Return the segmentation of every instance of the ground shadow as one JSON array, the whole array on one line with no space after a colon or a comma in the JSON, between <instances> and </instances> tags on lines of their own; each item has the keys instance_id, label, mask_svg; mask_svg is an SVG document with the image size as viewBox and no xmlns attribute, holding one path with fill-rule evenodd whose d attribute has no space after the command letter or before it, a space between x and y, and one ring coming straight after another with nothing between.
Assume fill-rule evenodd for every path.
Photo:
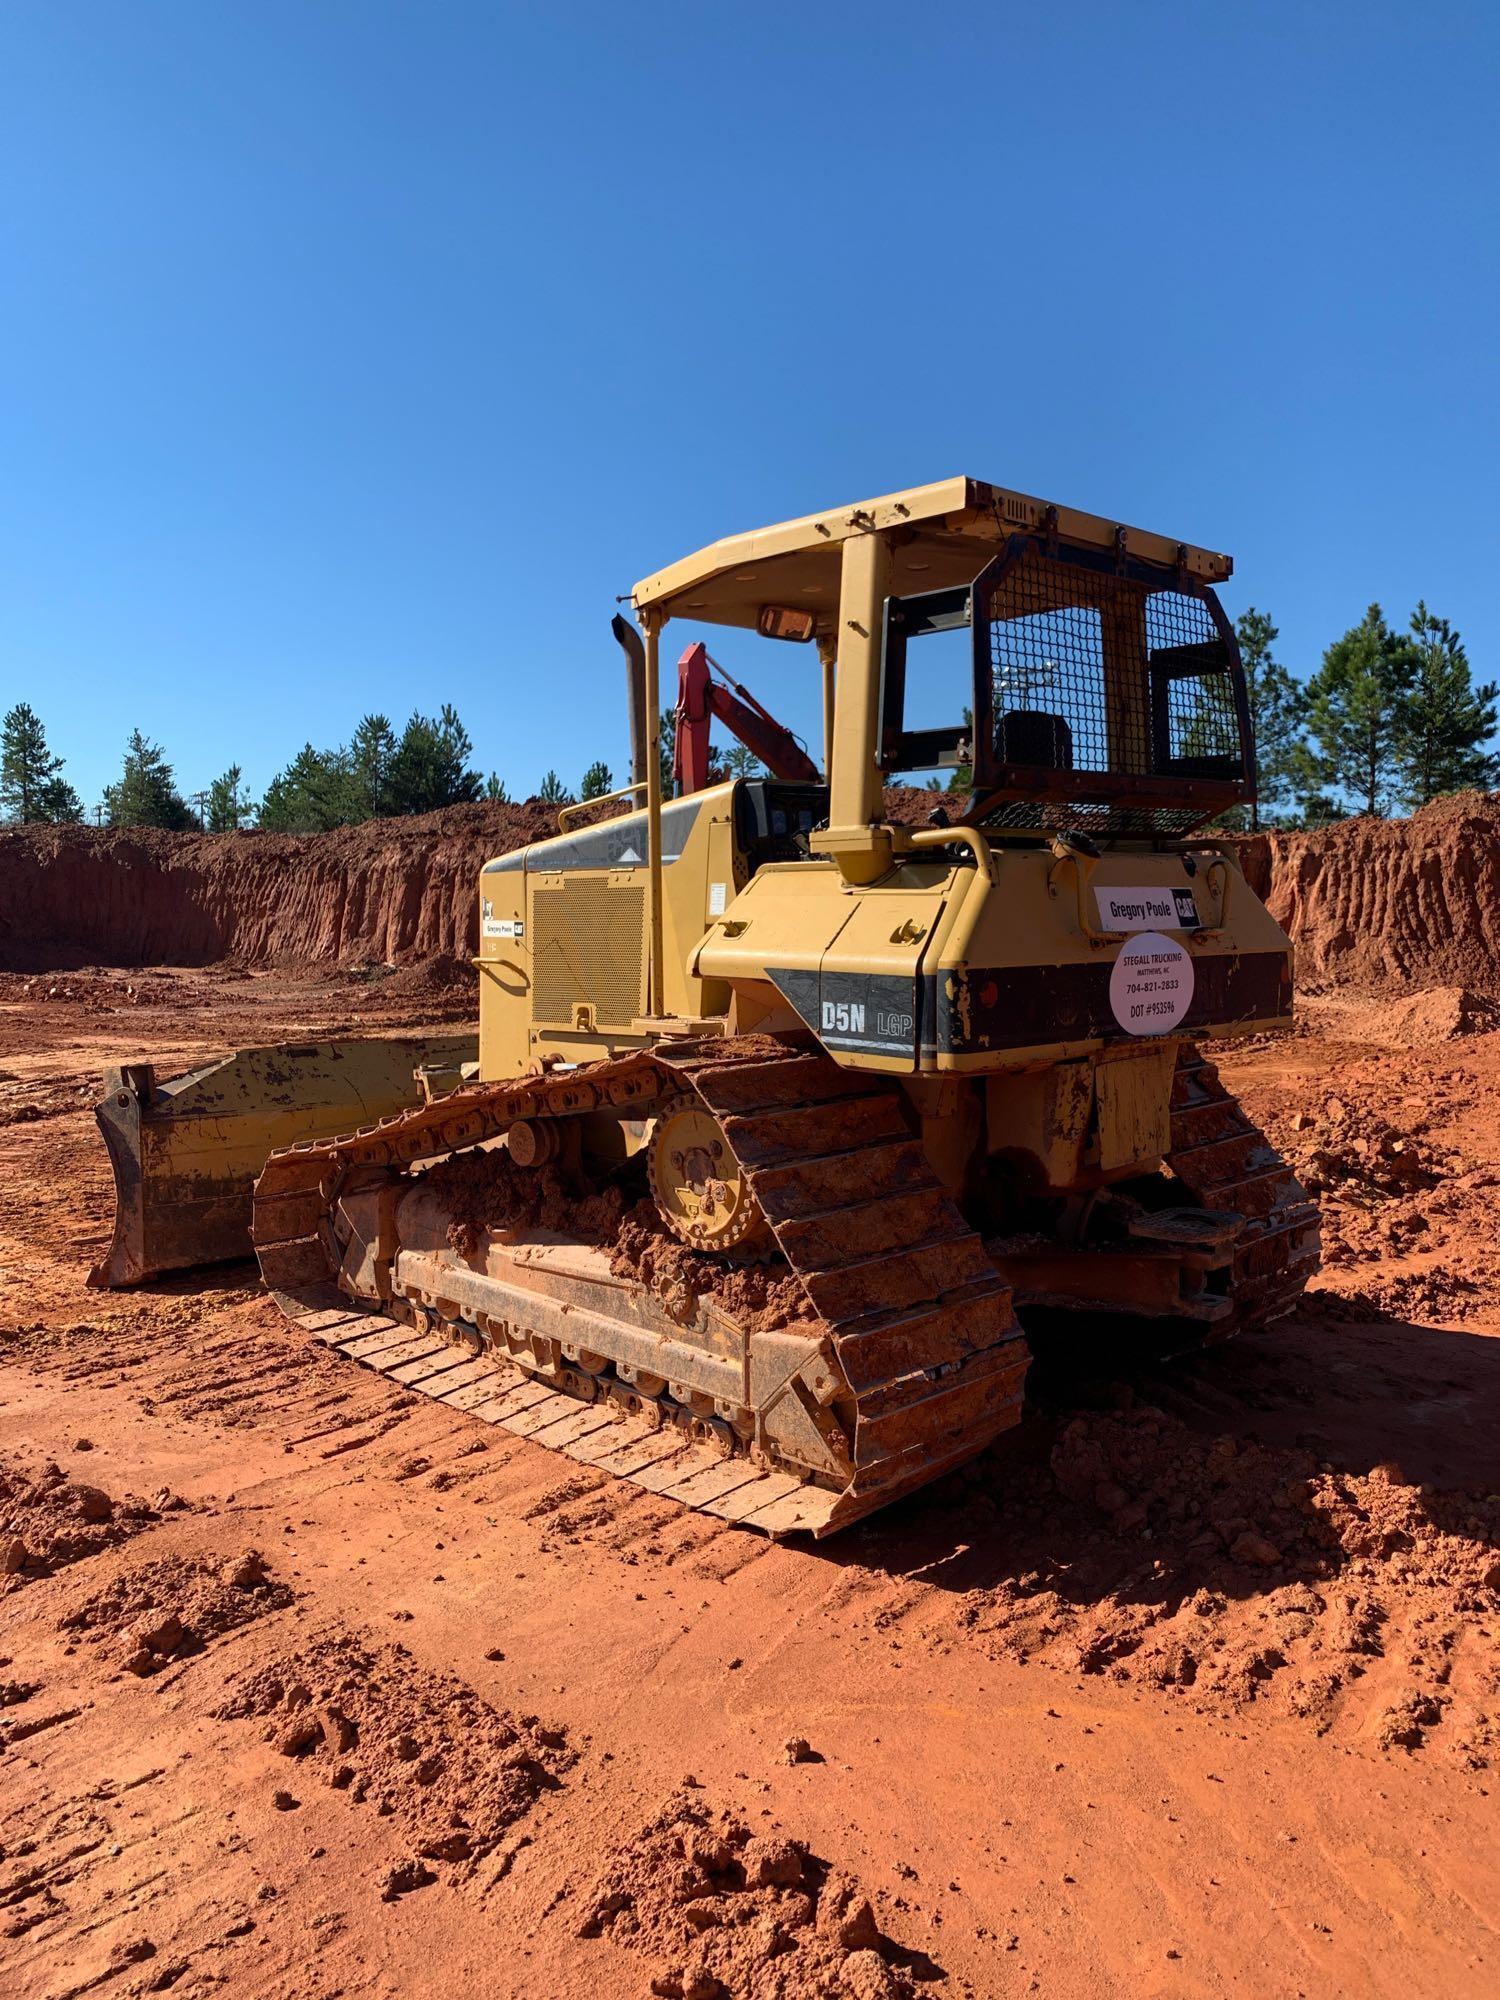
<instances>
[{"instance_id":1,"label":"ground shadow","mask_svg":"<svg viewBox=\"0 0 1500 2000\"><path fill-rule=\"evenodd\" d=\"M1500 1541L1500 1337L1373 1316L1347 1317L1336 1300L1273 1328L1176 1360L1039 1341L1025 1422L971 1464L819 1547L830 1562L883 1570L951 1592L1045 1597L1066 1607L1137 1605L1166 1615L1203 1592L1225 1600L1261 1597L1290 1584L1327 1585L1358 1555L1389 1555L1409 1547L1427 1524L1491 1555Z\"/></svg>"}]
</instances>

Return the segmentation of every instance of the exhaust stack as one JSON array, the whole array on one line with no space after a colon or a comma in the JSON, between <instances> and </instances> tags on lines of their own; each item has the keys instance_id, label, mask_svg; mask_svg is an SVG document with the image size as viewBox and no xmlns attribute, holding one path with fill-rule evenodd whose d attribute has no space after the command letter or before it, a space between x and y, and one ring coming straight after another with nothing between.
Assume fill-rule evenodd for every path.
<instances>
[{"instance_id":1,"label":"exhaust stack","mask_svg":"<svg viewBox=\"0 0 1500 2000\"><path fill-rule=\"evenodd\" d=\"M646 705L645 651L641 636L634 626L617 613L612 618L612 633L626 655L626 662L631 761L631 783L644 784L647 778L648 740Z\"/></svg>"}]
</instances>

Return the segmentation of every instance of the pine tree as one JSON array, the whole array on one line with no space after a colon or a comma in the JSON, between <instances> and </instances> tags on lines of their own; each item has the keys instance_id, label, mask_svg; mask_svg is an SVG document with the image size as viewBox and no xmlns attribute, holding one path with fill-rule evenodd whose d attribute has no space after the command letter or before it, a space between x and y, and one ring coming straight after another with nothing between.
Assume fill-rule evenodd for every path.
<instances>
[{"instance_id":1,"label":"pine tree","mask_svg":"<svg viewBox=\"0 0 1500 2000\"><path fill-rule=\"evenodd\" d=\"M1305 756L1302 730L1305 696L1299 684L1270 651L1279 631L1267 615L1250 606L1240 617L1236 626L1254 737L1258 801L1251 807L1250 826L1258 828L1263 817L1274 821L1291 805Z\"/></svg>"},{"instance_id":2,"label":"pine tree","mask_svg":"<svg viewBox=\"0 0 1500 2000\"><path fill-rule=\"evenodd\" d=\"M1480 747L1495 734L1500 692L1494 681L1474 688L1466 651L1458 631L1420 602L1410 621L1411 638L1407 642L1411 668L1410 688L1401 725L1399 750L1403 799L1413 809L1446 792L1493 785L1500 774L1500 757Z\"/></svg>"},{"instance_id":3,"label":"pine tree","mask_svg":"<svg viewBox=\"0 0 1500 2000\"><path fill-rule=\"evenodd\" d=\"M723 754L722 762L726 775L747 779L767 776L766 768L762 762L746 745L736 744L729 747Z\"/></svg>"},{"instance_id":4,"label":"pine tree","mask_svg":"<svg viewBox=\"0 0 1500 2000\"><path fill-rule=\"evenodd\" d=\"M510 795L507 786L497 773L491 772L486 782L484 795L487 801L495 803L511 803Z\"/></svg>"},{"instance_id":5,"label":"pine tree","mask_svg":"<svg viewBox=\"0 0 1500 2000\"><path fill-rule=\"evenodd\" d=\"M193 824L193 814L176 789L173 771L160 746L149 741L138 728L131 733L124 758L121 779L105 791L106 815L110 824L118 827L149 826L183 830Z\"/></svg>"},{"instance_id":6,"label":"pine tree","mask_svg":"<svg viewBox=\"0 0 1500 2000\"><path fill-rule=\"evenodd\" d=\"M558 805L572 802L570 796L563 785L555 770L549 769L546 773L536 796L542 803Z\"/></svg>"},{"instance_id":7,"label":"pine tree","mask_svg":"<svg viewBox=\"0 0 1500 2000\"><path fill-rule=\"evenodd\" d=\"M1360 624L1351 628L1326 650L1319 672L1309 681L1306 692L1306 723L1313 744L1298 759L1299 784L1309 806L1334 803L1341 791L1350 794L1360 811L1376 816L1386 812L1400 784L1400 754L1413 672L1410 646L1387 626L1379 604L1372 604Z\"/></svg>"},{"instance_id":8,"label":"pine tree","mask_svg":"<svg viewBox=\"0 0 1500 2000\"><path fill-rule=\"evenodd\" d=\"M661 792L664 799L673 797L675 789L675 774L676 714L675 709L662 709L659 720L659 759Z\"/></svg>"},{"instance_id":9,"label":"pine tree","mask_svg":"<svg viewBox=\"0 0 1500 2000\"><path fill-rule=\"evenodd\" d=\"M247 826L254 815L254 806L247 790L243 787L241 766L233 763L226 772L212 782L207 795L206 824L210 832L236 831Z\"/></svg>"},{"instance_id":10,"label":"pine tree","mask_svg":"<svg viewBox=\"0 0 1500 2000\"><path fill-rule=\"evenodd\" d=\"M385 714L368 714L359 721L349 748L351 784L351 807L361 820L387 816L396 810L393 801L393 777L399 746L393 729Z\"/></svg>"},{"instance_id":11,"label":"pine tree","mask_svg":"<svg viewBox=\"0 0 1500 2000\"><path fill-rule=\"evenodd\" d=\"M299 833L327 831L355 820L353 775L347 751L320 752L309 741L285 770L277 775L268 786L258 813L262 830Z\"/></svg>"},{"instance_id":12,"label":"pine tree","mask_svg":"<svg viewBox=\"0 0 1500 2000\"><path fill-rule=\"evenodd\" d=\"M452 704L444 704L436 719L415 712L408 721L390 769L391 811L405 814L420 814L479 799L483 785L478 772L467 765L473 744Z\"/></svg>"},{"instance_id":13,"label":"pine tree","mask_svg":"<svg viewBox=\"0 0 1500 2000\"><path fill-rule=\"evenodd\" d=\"M0 725L0 814L10 821L22 823L76 822L82 818L82 806L74 789L59 776L65 760L49 752L42 723L28 704L20 703L9 709Z\"/></svg>"},{"instance_id":14,"label":"pine tree","mask_svg":"<svg viewBox=\"0 0 1500 2000\"><path fill-rule=\"evenodd\" d=\"M601 761L595 761L584 773L581 785L580 799L587 800L604 796L614 789L613 777L609 767Z\"/></svg>"}]
</instances>

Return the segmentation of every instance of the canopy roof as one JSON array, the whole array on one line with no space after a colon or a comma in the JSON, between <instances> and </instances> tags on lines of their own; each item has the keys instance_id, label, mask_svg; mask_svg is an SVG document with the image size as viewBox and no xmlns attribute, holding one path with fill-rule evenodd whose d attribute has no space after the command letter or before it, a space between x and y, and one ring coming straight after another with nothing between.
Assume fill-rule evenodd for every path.
<instances>
[{"instance_id":1,"label":"canopy roof","mask_svg":"<svg viewBox=\"0 0 1500 2000\"><path fill-rule=\"evenodd\" d=\"M638 610L655 605L668 614L710 623L754 627L765 605L812 610L819 634L835 630L843 540L875 529L891 532L893 595L908 595L969 582L1013 533L1045 532L1055 510L1055 530L1062 542L1111 551L1122 528L1130 555L1166 565L1185 564L1188 573L1211 585L1224 581L1233 571L1230 557L1069 509L984 482L960 476L722 539L637 583L631 596Z\"/></svg>"}]
</instances>

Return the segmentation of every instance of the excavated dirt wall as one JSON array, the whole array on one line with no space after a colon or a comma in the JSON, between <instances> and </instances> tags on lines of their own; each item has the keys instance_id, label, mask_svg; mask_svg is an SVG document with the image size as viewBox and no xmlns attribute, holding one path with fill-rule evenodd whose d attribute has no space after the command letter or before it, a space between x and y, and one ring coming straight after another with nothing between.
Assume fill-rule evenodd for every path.
<instances>
[{"instance_id":1,"label":"excavated dirt wall","mask_svg":"<svg viewBox=\"0 0 1500 2000\"><path fill-rule=\"evenodd\" d=\"M552 810L533 801L525 805L475 805L415 819L374 822L321 835L167 833L149 829L29 828L0 830L0 968L33 972L89 964L119 965L298 962L346 965L472 953L477 935L476 878L484 859L556 830Z\"/></svg>"},{"instance_id":2,"label":"excavated dirt wall","mask_svg":"<svg viewBox=\"0 0 1500 2000\"><path fill-rule=\"evenodd\" d=\"M1297 986L1306 993L1338 987L1380 995L1434 987L1462 988L1500 999L1500 795L1470 792L1437 801L1406 820L1385 821L1361 818L1316 831L1260 834L1240 843L1247 879L1297 944Z\"/></svg>"},{"instance_id":3,"label":"excavated dirt wall","mask_svg":"<svg viewBox=\"0 0 1500 2000\"><path fill-rule=\"evenodd\" d=\"M0 970L47 971L86 965L315 964L339 966L470 955L477 942L476 876L484 859L555 831L552 809L532 800L524 805L479 805L308 836L226 835L72 827L0 829ZM1436 803L1404 821L1356 820L1317 832L1261 834L1240 843L1247 878L1298 943L1298 983L1306 992L1337 986L1378 994L1445 985L1500 998L1500 796L1468 793ZM892 815L920 824L938 796L908 789L889 795Z\"/></svg>"},{"instance_id":4,"label":"excavated dirt wall","mask_svg":"<svg viewBox=\"0 0 1500 2000\"><path fill-rule=\"evenodd\" d=\"M199 965L217 963L347 966L469 956L477 949L477 875L486 859L557 832L556 809L534 799L525 803L465 805L422 817L376 821L319 835L225 834L61 827L0 828L0 971L64 971L81 966ZM920 824L940 796L908 788L891 794L892 817Z\"/></svg>"}]
</instances>

